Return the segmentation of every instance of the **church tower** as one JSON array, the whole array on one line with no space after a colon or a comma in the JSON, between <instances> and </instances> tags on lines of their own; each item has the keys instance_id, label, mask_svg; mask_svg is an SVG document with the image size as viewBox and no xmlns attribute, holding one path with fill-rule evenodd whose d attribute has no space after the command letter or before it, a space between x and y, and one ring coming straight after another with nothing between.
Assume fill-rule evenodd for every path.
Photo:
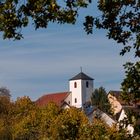
<instances>
[{"instance_id":1,"label":"church tower","mask_svg":"<svg viewBox=\"0 0 140 140\"><path fill-rule=\"evenodd\" d=\"M69 80L69 90L71 93L71 98L70 96L71 100L70 105L73 106L78 107L76 108L80 108L84 106L86 102L90 101L91 96L93 91L93 80L95 79L93 79L85 74L86 73L81 72Z\"/></svg>"}]
</instances>

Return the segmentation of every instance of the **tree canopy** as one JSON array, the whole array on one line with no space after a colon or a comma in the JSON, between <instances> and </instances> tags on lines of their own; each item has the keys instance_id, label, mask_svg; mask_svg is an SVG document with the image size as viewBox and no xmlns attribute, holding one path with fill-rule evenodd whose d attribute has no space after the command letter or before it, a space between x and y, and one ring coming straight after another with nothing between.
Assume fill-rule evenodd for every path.
<instances>
[{"instance_id":1,"label":"tree canopy","mask_svg":"<svg viewBox=\"0 0 140 140\"><path fill-rule=\"evenodd\" d=\"M116 41L118 44L122 44L123 47L119 55L123 55L127 53L127 52L131 52L136 59L134 62L127 62L124 66L125 70L125 74L126 74L123 82L122 83L122 87L123 93L122 95L124 100L125 98L128 102L128 96L133 98L132 99L133 100L140 100L140 60L139 62L140 54L140 1L138 0L99 0L98 3L98 9L101 11L101 15L97 16L91 15L86 16L86 20L84 24L84 28L87 33L92 33L93 30L94 32L94 27L98 29L103 29L107 31L107 35L108 39L112 39ZM131 98L129 98L129 102L131 101Z\"/></svg>"},{"instance_id":2,"label":"tree canopy","mask_svg":"<svg viewBox=\"0 0 140 140\"><path fill-rule=\"evenodd\" d=\"M91 99L92 105L96 106L96 107L105 112L109 114L111 114L111 106L109 102L105 88L101 87L98 88L100 89L95 89L93 93L92 94Z\"/></svg>"},{"instance_id":3,"label":"tree canopy","mask_svg":"<svg viewBox=\"0 0 140 140\"><path fill-rule=\"evenodd\" d=\"M112 138L115 140L131 140L134 138L138 138L136 137L127 135L125 129L120 129L118 132L118 129L114 126L110 128L109 126L108 126L103 122L98 119L93 119L93 122L91 123L86 116L83 111L77 108L72 107L68 109L64 109L60 108L56 105L54 103L50 103L46 106L42 107L38 106L33 102L31 101L29 97L22 97L18 98L15 102L9 100L8 98L4 96L5 97L0 97L0 139L3 140L43 140L47 139L54 140L83 140L85 139L89 140L93 139L98 140L105 140L103 139L111 140Z\"/></svg>"},{"instance_id":4,"label":"tree canopy","mask_svg":"<svg viewBox=\"0 0 140 140\"><path fill-rule=\"evenodd\" d=\"M3 38L6 39L6 38L21 39L22 37L22 29L28 26L30 22L33 24L35 29L42 28L46 28L50 22L61 24L65 24L66 23L71 24L75 24L78 16L78 12L80 8L86 8L93 0L68 0L61 2L54 0L23 0L25 1L17 0L0 0L0 30L3 34ZM124 55L128 52L134 53L135 58L140 58L140 0L97 0L97 6L101 14L99 15L90 15L90 13L85 17L84 28L87 34L94 33L94 28L106 30L108 39L112 39L123 46L122 51L121 49L120 55ZM126 73L123 83L122 81L123 98L128 100L126 93L133 94L133 98L140 99L140 85L139 81L140 77L140 61L136 59L136 62L129 62L123 66L125 67Z\"/></svg>"},{"instance_id":5,"label":"tree canopy","mask_svg":"<svg viewBox=\"0 0 140 140\"><path fill-rule=\"evenodd\" d=\"M3 32L3 38L6 39L6 38L20 39L23 37L21 32L24 27L28 26L31 21L32 21L33 25L34 25L35 29L42 28L47 28L47 26L50 22L54 22L60 24L68 23L73 24L74 24L78 15L78 10L81 6L82 8L87 7L87 6L91 0L68 0L61 2L60 2L56 0L23 0L25 1L17 0L2 0L4 1L0 1L0 31Z\"/></svg>"}]
</instances>

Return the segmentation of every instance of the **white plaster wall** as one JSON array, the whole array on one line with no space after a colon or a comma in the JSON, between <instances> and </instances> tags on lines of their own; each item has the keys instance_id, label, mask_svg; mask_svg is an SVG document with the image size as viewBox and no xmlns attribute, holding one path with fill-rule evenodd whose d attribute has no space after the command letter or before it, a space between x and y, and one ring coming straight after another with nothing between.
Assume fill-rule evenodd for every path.
<instances>
[{"instance_id":1,"label":"white plaster wall","mask_svg":"<svg viewBox=\"0 0 140 140\"><path fill-rule=\"evenodd\" d=\"M81 94L82 86L82 80L72 80L70 81L69 82L69 89L72 94L71 97L72 95L71 99L71 103L73 103L70 105L77 107L78 108L82 107L82 92ZM76 81L77 85L77 88L74 88L74 84ZM77 103L75 103L75 97L77 99Z\"/></svg>"},{"instance_id":2,"label":"white plaster wall","mask_svg":"<svg viewBox=\"0 0 140 140\"><path fill-rule=\"evenodd\" d=\"M125 113L124 108L121 112L120 116L118 120L119 121L123 120L124 118L128 118L127 117Z\"/></svg>"},{"instance_id":3,"label":"white plaster wall","mask_svg":"<svg viewBox=\"0 0 140 140\"><path fill-rule=\"evenodd\" d=\"M71 99L70 97L71 101L71 105L79 108L83 106L83 104L87 102L88 100L89 102L93 91L93 81L91 80L83 80L79 79L81 80L73 80L69 81L69 89L70 87L69 91L73 94L71 94ZM74 83L76 82L77 84L77 88L74 88ZM88 87L86 87L86 82L90 83L88 85ZM77 99L77 103L75 103L75 98Z\"/></svg>"},{"instance_id":4,"label":"white plaster wall","mask_svg":"<svg viewBox=\"0 0 140 140\"><path fill-rule=\"evenodd\" d=\"M126 128L129 134L133 135L134 131L134 128L130 123ZM118 121L119 121L119 122L125 118L127 118L127 115L125 113L124 108L121 113Z\"/></svg>"}]
</instances>

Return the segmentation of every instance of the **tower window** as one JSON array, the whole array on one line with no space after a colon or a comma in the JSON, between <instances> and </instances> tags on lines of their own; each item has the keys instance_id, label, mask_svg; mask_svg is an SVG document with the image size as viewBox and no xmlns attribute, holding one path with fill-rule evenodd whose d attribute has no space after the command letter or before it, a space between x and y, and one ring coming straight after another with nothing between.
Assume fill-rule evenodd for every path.
<instances>
[{"instance_id":1,"label":"tower window","mask_svg":"<svg viewBox=\"0 0 140 140\"><path fill-rule=\"evenodd\" d=\"M75 103L77 103L77 98L75 98Z\"/></svg>"},{"instance_id":2,"label":"tower window","mask_svg":"<svg viewBox=\"0 0 140 140\"><path fill-rule=\"evenodd\" d=\"M87 80L86 85L87 89L89 86L89 82Z\"/></svg>"},{"instance_id":3,"label":"tower window","mask_svg":"<svg viewBox=\"0 0 140 140\"><path fill-rule=\"evenodd\" d=\"M77 83L75 81L74 86L74 88L77 88Z\"/></svg>"}]
</instances>

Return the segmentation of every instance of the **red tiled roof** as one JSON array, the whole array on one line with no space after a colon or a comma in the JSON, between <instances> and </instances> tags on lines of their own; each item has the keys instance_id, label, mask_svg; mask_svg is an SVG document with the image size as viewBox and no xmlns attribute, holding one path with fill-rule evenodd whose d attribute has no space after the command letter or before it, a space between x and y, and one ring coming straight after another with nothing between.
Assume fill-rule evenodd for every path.
<instances>
[{"instance_id":1,"label":"red tiled roof","mask_svg":"<svg viewBox=\"0 0 140 140\"><path fill-rule=\"evenodd\" d=\"M57 104L55 105L61 106L66 98L69 94L69 92L61 92L59 93L55 93L44 95L37 100L36 99L36 104L40 106L44 106L48 104L49 102L53 102Z\"/></svg>"}]
</instances>

